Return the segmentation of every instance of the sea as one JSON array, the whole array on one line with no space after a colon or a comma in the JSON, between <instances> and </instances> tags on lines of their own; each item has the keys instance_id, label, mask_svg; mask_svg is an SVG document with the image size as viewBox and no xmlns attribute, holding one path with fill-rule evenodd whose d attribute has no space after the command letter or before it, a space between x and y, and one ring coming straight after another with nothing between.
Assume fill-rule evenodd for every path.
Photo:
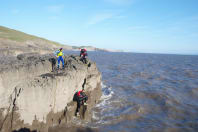
<instances>
[{"instance_id":1,"label":"sea","mask_svg":"<svg viewBox=\"0 0 198 132\"><path fill-rule=\"evenodd\" d=\"M92 109L92 121L83 124L91 128L96 128L101 132L198 132L198 56L194 55L183 55L161 54L132 53L104 52L96 51L98 52L88 52L88 57L93 61L95 61L99 70L102 74L102 96L98 104ZM66 52L66 54L80 54L76 52Z\"/></svg>"}]
</instances>

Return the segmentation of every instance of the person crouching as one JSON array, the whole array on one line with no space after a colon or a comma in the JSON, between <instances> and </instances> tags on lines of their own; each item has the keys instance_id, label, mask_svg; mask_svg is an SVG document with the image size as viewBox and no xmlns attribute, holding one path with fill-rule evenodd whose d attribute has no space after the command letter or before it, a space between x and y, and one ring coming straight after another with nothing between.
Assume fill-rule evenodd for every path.
<instances>
[{"instance_id":1,"label":"person crouching","mask_svg":"<svg viewBox=\"0 0 198 132\"><path fill-rule=\"evenodd\" d=\"M74 97L74 101L77 101L77 107L76 112L76 116L79 116L79 113L81 105L87 105L86 100L87 102L88 98L84 91L84 89L81 90L75 93Z\"/></svg>"},{"instance_id":2,"label":"person crouching","mask_svg":"<svg viewBox=\"0 0 198 132\"><path fill-rule=\"evenodd\" d=\"M80 58L81 56L80 60L85 64L87 64L87 61L86 57L88 56L87 51L86 49L81 49L80 52Z\"/></svg>"}]
</instances>

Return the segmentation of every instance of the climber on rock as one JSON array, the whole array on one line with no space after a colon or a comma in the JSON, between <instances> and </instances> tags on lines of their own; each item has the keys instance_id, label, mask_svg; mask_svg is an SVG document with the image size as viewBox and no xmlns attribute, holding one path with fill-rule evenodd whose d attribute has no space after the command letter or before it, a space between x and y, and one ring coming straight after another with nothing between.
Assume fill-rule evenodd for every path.
<instances>
[{"instance_id":1,"label":"climber on rock","mask_svg":"<svg viewBox=\"0 0 198 132\"><path fill-rule=\"evenodd\" d=\"M84 91L84 89L83 89L79 91L78 91L75 93L73 101L76 101L77 103L76 115L79 116L79 113L81 105L87 105L86 100L87 102L88 98Z\"/></svg>"},{"instance_id":2,"label":"climber on rock","mask_svg":"<svg viewBox=\"0 0 198 132\"><path fill-rule=\"evenodd\" d=\"M85 64L87 64L87 60L86 57L88 56L87 51L84 47L83 49L80 49L80 58L81 56L80 60Z\"/></svg>"},{"instance_id":3,"label":"climber on rock","mask_svg":"<svg viewBox=\"0 0 198 132\"><path fill-rule=\"evenodd\" d=\"M61 47L59 50L55 52L55 54L58 60L58 64L57 68L59 69L60 65L60 60L62 63L62 69L64 69L64 62L63 55L64 57L63 49Z\"/></svg>"}]
</instances>

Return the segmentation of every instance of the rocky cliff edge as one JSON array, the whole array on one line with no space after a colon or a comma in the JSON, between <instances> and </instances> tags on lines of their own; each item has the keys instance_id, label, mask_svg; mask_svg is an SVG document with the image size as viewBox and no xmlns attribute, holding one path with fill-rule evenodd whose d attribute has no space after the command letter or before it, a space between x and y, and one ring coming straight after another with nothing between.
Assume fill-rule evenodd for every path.
<instances>
[{"instance_id":1,"label":"rocky cliff edge","mask_svg":"<svg viewBox=\"0 0 198 132\"><path fill-rule=\"evenodd\" d=\"M84 85L85 91L89 98L87 108L82 107L81 113L79 118L83 120L91 120L91 108L96 104L99 99L101 95L101 75L96 66L95 62L88 61L88 64L83 64L78 56L64 56L65 65L65 69L61 70L56 70L52 71L52 67L54 59L52 55L21 54L16 57L6 57L0 58L0 102L0 132L9 132L17 130L21 128L26 128L39 132L47 132L49 127L51 127L63 124L68 124L73 122L71 121L75 118L76 103L72 101L74 95L76 91L81 90Z\"/></svg>"}]
</instances>

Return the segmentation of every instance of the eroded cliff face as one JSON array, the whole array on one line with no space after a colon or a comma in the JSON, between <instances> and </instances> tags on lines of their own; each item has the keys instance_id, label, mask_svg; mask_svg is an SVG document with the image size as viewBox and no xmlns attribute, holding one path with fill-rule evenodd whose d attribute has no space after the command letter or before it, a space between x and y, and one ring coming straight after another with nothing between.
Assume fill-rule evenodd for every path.
<instances>
[{"instance_id":1,"label":"eroded cliff face","mask_svg":"<svg viewBox=\"0 0 198 132\"><path fill-rule=\"evenodd\" d=\"M101 75L97 68L95 63L89 61L88 64L84 64L79 60L80 58L76 56L64 56L65 65L65 69L57 71L56 70L52 72L52 64L53 56L49 55L45 55L41 56L33 54L27 54L25 55L21 55L16 58L4 58L9 60L7 61L1 59L0 74L0 131L4 132L8 132L22 128L26 128L38 131L47 132L49 127L56 126L62 124L69 124L75 117L76 103L72 101L74 95L76 91L81 90L83 85L85 87L85 91L89 97L88 104L87 108L81 106L81 119L86 120L91 120L91 108L96 104L99 99L101 95Z\"/></svg>"}]
</instances>

